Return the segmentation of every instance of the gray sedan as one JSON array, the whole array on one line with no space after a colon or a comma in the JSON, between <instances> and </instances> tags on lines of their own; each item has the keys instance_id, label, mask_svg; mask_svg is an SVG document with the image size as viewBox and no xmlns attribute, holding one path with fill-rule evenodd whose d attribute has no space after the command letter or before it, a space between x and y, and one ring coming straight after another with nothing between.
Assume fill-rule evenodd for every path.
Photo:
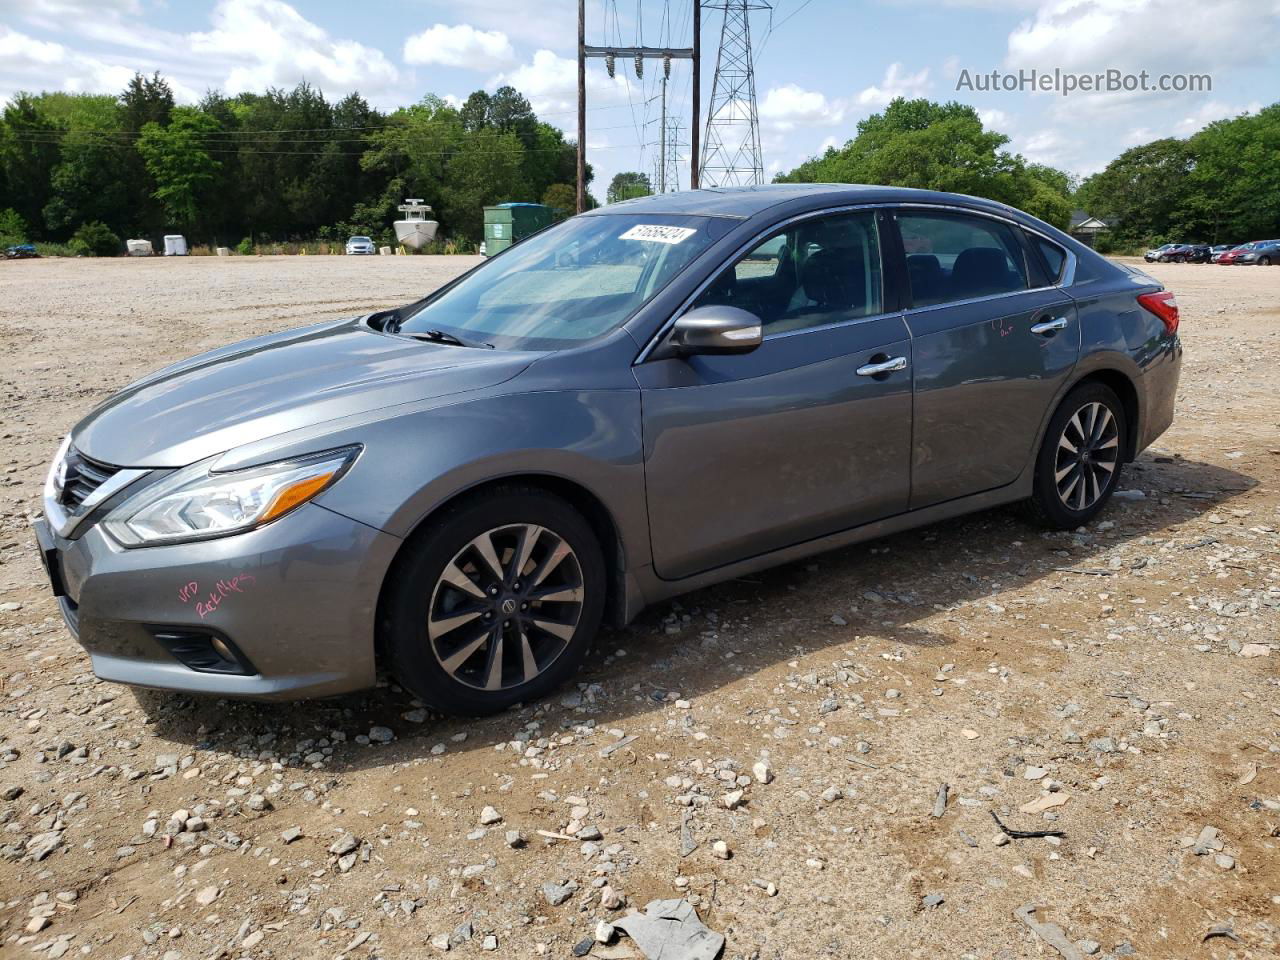
<instances>
[{"instance_id":1,"label":"gray sedan","mask_svg":"<svg viewBox=\"0 0 1280 960\"><path fill-rule=\"evenodd\" d=\"M426 702L449 712L485 713L545 695L574 672L602 624L624 625L649 603L804 556L1016 500L1050 528L1069 529L1092 520L1115 490L1123 466L1171 425L1181 356L1176 300L1145 274L1114 265L1059 231L1010 207L969 197L882 187L784 185L659 195L595 210L534 235L412 305L237 343L164 369L130 386L89 414L66 439L49 474L37 539L62 611L102 679L217 695L299 698L368 688L381 666Z\"/></svg>"}]
</instances>

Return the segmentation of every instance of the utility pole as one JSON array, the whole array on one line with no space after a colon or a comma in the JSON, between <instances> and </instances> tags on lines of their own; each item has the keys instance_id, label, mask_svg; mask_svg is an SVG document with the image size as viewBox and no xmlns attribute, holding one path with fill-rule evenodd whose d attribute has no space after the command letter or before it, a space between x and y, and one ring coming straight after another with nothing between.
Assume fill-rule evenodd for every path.
<instances>
[{"instance_id":1,"label":"utility pole","mask_svg":"<svg viewBox=\"0 0 1280 960\"><path fill-rule=\"evenodd\" d=\"M666 174L667 148L667 92L668 76L664 75L662 80L661 103L659 168L658 193L667 193Z\"/></svg>"},{"instance_id":2,"label":"utility pole","mask_svg":"<svg viewBox=\"0 0 1280 960\"><path fill-rule=\"evenodd\" d=\"M750 10L772 9L767 0L721 0L706 4L725 11L699 172L711 185L751 185L763 183L764 176L749 25Z\"/></svg>"},{"instance_id":3,"label":"utility pole","mask_svg":"<svg viewBox=\"0 0 1280 960\"><path fill-rule=\"evenodd\" d=\"M692 0L693 4L692 16L693 48L691 152L690 157L690 189L697 190L700 184L699 140L700 120L700 79L701 45L700 41L701 29L701 0Z\"/></svg>"},{"instance_id":4,"label":"utility pole","mask_svg":"<svg viewBox=\"0 0 1280 960\"><path fill-rule=\"evenodd\" d=\"M586 209L586 96L585 41L585 0L579 0L578 7L577 81L578 91L577 118L578 124L576 170L576 213L583 213Z\"/></svg>"},{"instance_id":5,"label":"utility pole","mask_svg":"<svg viewBox=\"0 0 1280 960\"><path fill-rule=\"evenodd\" d=\"M614 75L616 59L621 58L634 61L637 77L641 77L644 59L662 59L668 76L670 60L692 60L693 119L695 131L699 121L700 69L698 55L700 49L698 35L700 21L699 0L694 0L693 16L694 30L693 46L685 48L640 46L622 47L590 46L586 44L585 0L578 1L578 132L576 206L579 213L586 210L586 62L588 58L604 58L610 77ZM697 164L695 156L694 169L696 174Z\"/></svg>"}]
</instances>

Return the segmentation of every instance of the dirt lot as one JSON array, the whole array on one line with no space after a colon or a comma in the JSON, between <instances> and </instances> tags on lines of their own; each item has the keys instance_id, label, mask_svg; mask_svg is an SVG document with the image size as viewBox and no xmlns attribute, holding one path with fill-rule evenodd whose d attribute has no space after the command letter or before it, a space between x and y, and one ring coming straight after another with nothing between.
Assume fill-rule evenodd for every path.
<instances>
[{"instance_id":1,"label":"dirt lot","mask_svg":"<svg viewBox=\"0 0 1280 960\"><path fill-rule=\"evenodd\" d=\"M4 459L0 516L0 956L124 958L317 957L571 956L616 896L641 909L650 899L688 897L708 925L727 936L725 958L1022 958L1058 955L1013 912L1032 903L1088 956L1171 958L1275 957L1280 949L1280 283L1280 269L1171 265L1149 268L1180 295L1186 353L1177 424L1123 476L1124 494L1087 530L1045 535L1005 509L901 535L693 594L604 639L577 684L548 702L479 723L429 717L393 685L347 699L294 706L245 704L142 693L96 681L56 613L31 545L43 473L61 435L98 400L153 367L243 336L406 301L470 264L465 258L297 258L0 263ZM1006 840L991 813L1013 828L1062 830L1063 837ZM944 812L932 815L940 784L950 785ZM773 782L758 783L752 766L764 760ZM485 806L502 821L480 825Z\"/></svg>"}]
</instances>

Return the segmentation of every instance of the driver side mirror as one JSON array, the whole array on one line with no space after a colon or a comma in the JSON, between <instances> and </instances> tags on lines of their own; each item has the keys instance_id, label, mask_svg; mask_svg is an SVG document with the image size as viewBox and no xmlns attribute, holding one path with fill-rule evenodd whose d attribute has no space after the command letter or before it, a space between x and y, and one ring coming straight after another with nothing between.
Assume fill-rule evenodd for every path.
<instances>
[{"instance_id":1,"label":"driver side mirror","mask_svg":"<svg viewBox=\"0 0 1280 960\"><path fill-rule=\"evenodd\" d=\"M763 341L762 320L748 311L725 305L709 305L691 310L679 318L668 336L661 356L721 355L749 353L759 347Z\"/></svg>"}]
</instances>

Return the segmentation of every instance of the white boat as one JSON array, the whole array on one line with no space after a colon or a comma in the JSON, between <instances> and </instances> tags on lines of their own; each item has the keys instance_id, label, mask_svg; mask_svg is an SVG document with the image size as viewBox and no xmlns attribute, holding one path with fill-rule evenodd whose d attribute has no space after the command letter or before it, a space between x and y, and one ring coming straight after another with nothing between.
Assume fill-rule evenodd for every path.
<instances>
[{"instance_id":1,"label":"white boat","mask_svg":"<svg viewBox=\"0 0 1280 960\"><path fill-rule=\"evenodd\" d=\"M420 249L434 240L439 226L438 222L428 218L433 209L421 199L406 199L405 203L397 207L405 216L393 223L398 243L415 250Z\"/></svg>"}]
</instances>

